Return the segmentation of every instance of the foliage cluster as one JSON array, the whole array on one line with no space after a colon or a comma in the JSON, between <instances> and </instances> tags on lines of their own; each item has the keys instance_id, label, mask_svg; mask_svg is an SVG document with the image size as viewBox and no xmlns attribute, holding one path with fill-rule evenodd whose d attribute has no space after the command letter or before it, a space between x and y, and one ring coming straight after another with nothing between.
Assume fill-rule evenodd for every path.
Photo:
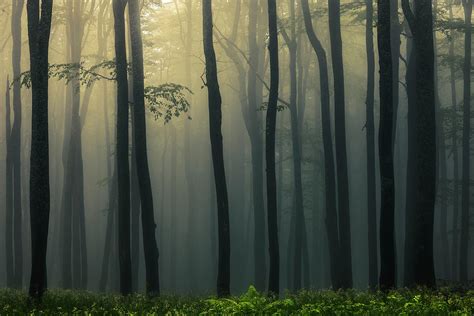
<instances>
[{"instance_id":1,"label":"foliage cluster","mask_svg":"<svg viewBox=\"0 0 474 316\"><path fill-rule=\"evenodd\" d=\"M474 311L474 291L460 292L454 292L447 288L436 291L424 290L409 290L403 289L387 293L377 292L365 292L353 290L345 291L303 291L297 294L289 294L280 299L273 299L259 293L251 286L248 292L239 297L234 297L221 299L197 297L162 296L158 298L148 298L142 295L135 295L128 297L110 294L100 294L63 290L51 290L44 297L41 303L32 303L25 292L9 290L0 291L0 314L4 315L23 314L35 315L40 314L64 315L68 314L95 315L109 314L154 315L226 315L234 314L241 315L269 314L280 315L433 315L472 315Z\"/></svg>"}]
</instances>

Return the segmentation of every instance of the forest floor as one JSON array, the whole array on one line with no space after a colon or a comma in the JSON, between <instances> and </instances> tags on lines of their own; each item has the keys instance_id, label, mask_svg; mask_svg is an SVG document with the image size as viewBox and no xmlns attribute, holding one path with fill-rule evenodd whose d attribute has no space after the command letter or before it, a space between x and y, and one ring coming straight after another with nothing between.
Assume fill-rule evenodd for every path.
<instances>
[{"instance_id":1,"label":"forest floor","mask_svg":"<svg viewBox=\"0 0 474 316\"><path fill-rule=\"evenodd\" d=\"M118 295L64 290L51 290L46 293L41 303L32 303L25 292L12 290L0 290L0 315L156 315L265 315L269 314L284 315L439 315L474 315L474 290L460 291L446 288L442 288L436 291L424 290L411 290L401 289L387 293L351 290L347 291L303 291L296 294L289 294L278 300L269 298L259 293L251 286L248 292L238 297L233 297L226 299L218 299L211 297L164 296L157 298L149 299L142 295L135 295L128 297L123 297Z\"/></svg>"}]
</instances>

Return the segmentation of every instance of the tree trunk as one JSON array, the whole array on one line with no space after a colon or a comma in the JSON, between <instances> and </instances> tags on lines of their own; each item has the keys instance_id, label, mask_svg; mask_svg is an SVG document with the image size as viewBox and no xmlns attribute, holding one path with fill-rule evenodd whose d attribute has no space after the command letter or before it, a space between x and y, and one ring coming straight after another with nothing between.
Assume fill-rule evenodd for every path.
<instances>
[{"instance_id":1,"label":"tree trunk","mask_svg":"<svg viewBox=\"0 0 474 316\"><path fill-rule=\"evenodd\" d=\"M326 53L320 41L314 32L308 0L301 0L301 5L303 12L305 27L309 40L317 56L319 67L320 96L321 108L322 133L324 154L325 200L325 222L328 238L330 269L331 279L333 288L337 289L342 286L342 276L339 272L342 267L340 259L340 247L337 218L336 189L334 157L332 141L331 122L328 79L328 67Z\"/></svg>"},{"instance_id":2,"label":"tree trunk","mask_svg":"<svg viewBox=\"0 0 474 316\"><path fill-rule=\"evenodd\" d=\"M213 39L212 0L203 0L202 4L203 16L203 42L206 65L206 83L208 90L209 118L211 147L214 172L218 214L218 238L219 242L217 284L217 295L220 297L230 295L230 242L229 219L229 213L226 181L224 164L221 128L221 117L222 119L221 106L222 102L220 92L217 73L216 57L213 45Z\"/></svg>"},{"instance_id":3,"label":"tree trunk","mask_svg":"<svg viewBox=\"0 0 474 316\"><path fill-rule=\"evenodd\" d=\"M279 253L278 230L277 201L275 158L275 138L277 107L278 97L279 75L278 44L277 17L276 0L268 0L269 38L270 69L271 75L270 90L266 122L266 146L265 150L266 156L267 203L268 232L269 240L270 269L269 278L268 292L277 296L279 295Z\"/></svg>"},{"instance_id":4,"label":"tree trunk","mask_svg":"<svg viewBox=\"0 0 474 316\"><path fill-rule=\"evenodd\" d=\"M413 283L417 285L435 287L435 281L433 251L433 227L436 192L436 132L434 79L434 54L432 4L432 0L415 0L414 5L415 13L411 11L408 0L402 0L402 7L413 35L416 60L415 70L416 74L415 82L416 104L417 110L416 115L415 134L417 144L416 151L416 167L417 171L414 225L414 250L412 263L414 268L413 275Z\"/></svg>"},{"instance_id":5,"label":"tree trunk","mask_svg":"<svg viewBox=\"0 0 474 316\"><path fill-rule=\"evenodd\" d=\"M465 27L464 34L465 38L463 76L464 85L463 94L463 127L462 150L462 183L461 222L460 247L460 256L459 269L460 281L467 284L468 280L468 261L469 239L470 185L470 136L471 130L470 126L471 112L471 66L472 28L471 24L472 14L472 0L463 0L464 13L465 17Z\"/></svg>"},{"instance_id":6,"label":"tree trunk","mask_svg":"<svg viewBox=\"0 0 474 316\"><path fill-rule=\"evenodd\" d=\"M120 291L122 295L127 295L131 293L132 289L131 261L130 244L130 186L129 163L128 107L128 91L127 68L124 13L126 4L126 0L114 0L113 4L115 43L116 66L117 76L117 142L116 147L118 182L118 238L120 277Z\"/></svg>"},{"instance_id":7,"label":"tree trunk","mask_svg":"<svg viewBox=\"0 0 474 316\"><path fill-rule=\"evenodd\" d=\"M373 0L366 0L366 43L367 65L367 84L366 107L366 140L367 146L366 150L367 158L367 210L368 244L368 261L369 289L375 289L377 285L378 271L377 233L376 189L375 148L375 134L374 111L374 97L375 75L375 63L373 37Z\"/></svg>"},{"instance_id":8,"label":"tree trunk","mask_svg":"<svg viewBox=\"0 0 474 316\"><path fill-rule=\"evenodd\" d=\"M340 254L341 267L340 271L342 280L341 288L352 288L352 268L350 216L349 193L347 162L346 135L345 120L345 102L344 73L342 49L341 27L340 22L340 0L328 1L329 17L329 23L331 50L334 79L334 94L335 98L334 102L335 112L335 131L336 155L338 200L339 214L338 218L339 224L340 244L341 256Z\"/></svg>"},{"instance_id":9,"label":"tree trunk","mask_svg":"<svg viewBox=\"0 0 474 316\"><path fill-rule=\"evenodd\" d=\"M41 10L39 0L27 0L28 30L32 92L32 116L30 168L30 215L32 263L29 292L30 297L41 299L47 286L46 257L49 221L50 203L49 164L48 119L48 56L53 0L41 0Z\"/></svg>"},{"instance_id":10,"label":"tree trunk","mask_svg":"<svg viewBox=\"0 0 474 316\"><path fill-rule=\"evenodd\" d=\"M380 257L381 261L379 283L381 289L387 290L395 287L396 277L396 271L394 217L395 196L393 160L393 139L392 135L393 131L393 85L392 54L390 34L391 33L390 8L390 1L384 1L378 0L378 25L377 32L379 59L380 77L379 81L380 107L379 146L380 179L381 187L380 237Z\"/></svg>"},{"instance_id":11,"label":"tree trunk","mask_svg":"<svg viewBox=\"0 0 474 316\"><path fill-rule=\"evenodd\" d=\"M12 287L14 282L14 267L13 244L13 202L12 200L13 194L12 168L10 143L11 137L11 123L10 84L8 78L7 79L5 102L6 106L5 111L6 116L5 127L6 127L5 134L6 156L6 168L5 172L6 176L5 191L6 195L5 226L5 248L6 270L6 283L7 287Z\"/></svg>"},{"instance_id":12,"label":"tree trunk","mask_svg":"<svg viewBox=\"0 0 474 316\"><path fill-rule=\"evenodd\" d=\"M9 142L11 160L13 191L13 241L14 263L13 286L16 288L22 288L23 270L23 252L22 229L22 212L21 197L22 193L21 182L21 132L22 118L21 89L19 80L13 81L13 103L14 119ZM21 20L24 4L24 0L16 0L12 2L12 19L11 23L13 48L12 49L12 65L14 78L19 78L21 73L21 43L22 39L21 32Z\"/></svg>"}]
</instances>

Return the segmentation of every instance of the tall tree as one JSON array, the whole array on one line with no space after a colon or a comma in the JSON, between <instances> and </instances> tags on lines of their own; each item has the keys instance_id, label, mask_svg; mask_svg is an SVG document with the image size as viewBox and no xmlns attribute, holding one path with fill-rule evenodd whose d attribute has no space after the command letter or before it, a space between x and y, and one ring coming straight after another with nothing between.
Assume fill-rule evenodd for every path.
<instances>
[{"instance_id":1,"label":"tall tree","mask_svg":"<svg viewBox=\"0 0 474 316\"><path fill-rule=\"evenodd\" d=\"M128 122L129 118L128 111L128 88L126 47L125 32L125 20L124 16L127 0L114 0L113 3L115 46L116 65L117 77L117 114L116 147L118 186L118 232L120 277L120 291L123 295L127 295L131 293L132 287L130 239L130 186L129 163L129 139Z\"/></svg>"},{"instance_id":2,"label":"tall tree","mask_svg":"<svg viewBox=\"0 0 474 316\"><path fill-rule=\"evenodd\" d=\"M5 191L6 194L5 199L5 251L6 269L6 283L7 287L12 287L14 282L14 270L13 243L13 206L12 195L13 191L12 184L12 170L10 142L11 136L11 100L9 79L7 78L6 92L5 97L5 119L5 133L6 157L5 162L6 168L5 172L6 176Z\"/></svg>"},{"instance_id":3,"label":"tall tree","mask_svg":"<svg viewBox=\"0 0 474 316\"><path fill-rule=\"evenodd\" d=\"M464 54L463 77L464 84L463 87L463 116L462 151L462 190L461 195L462 199L461 206L461 224L460 247L460 252L459 273L461 282L467 283L468 279L468 263L469 235L470 189L470 159L471 107L471 76L472 32L472 0L463 0L462 2L464 9Z\"/></svg>"},{"instance_id":4,"label":"tall tree","mask_svg":"<svg viewBox=\"0 0 474 316\"><path fill-rule=\"evenodd\" d=\"M213 27L212 0L203 0L202 4L203 24L203 42L206 66L206 84L208 91L209 119L209 125L214 176L217 202L218 216L218 250L217 295L220 297L230 295L230 243L229 212L226 179L225 174L221 128L222 118L221 106L222 102L218 80L216 57L213 42Z\"/></svg>"},{"instance_id":5,"label":"tall tree","mask_svg":"<svg viewBox=\"0 0 474 316\"><path fill-rule=\"evenodd\" d=\"M268 47L270 56L270 90L266 121L266 169L267 191L267 206L268 228L269 244L270 266L268 292L278 296L279 292L279 265L280 261L279 254L278 227L276 182L275 155L275 138L279 80L278 34L277 27L277 17L276 0L268 0L269 41Z\"/></svg>"},{"instance_id":6,"label":"tall tree","mask_svg":"<svg viewBox=\"0 0 474 316\"><path fill-rule=\"evenodd\" d=\"M369 287L374 290L377 285L378 269L377 234L376 191L375 160L375 134L374 111L374 97L375 75L375 62L373 36L373 0L366 0L366 24L365 28L366 42L367 68L366 122L366 140L367 146L366 150L367 158L367 210L368 244L368 261Z\"/></svg>"},{"instance_id":7,"label":"tall tree","mask_svg":"<svg viewBox=\"0 0 474 316\"><path fill-rule=\"evenodd\" d=\"M249 64L247 85L248 105L248 112L247 112L249 135L251 143L252 171L252 196L254 212L254 281L257 289L262 291L265 287L265 281L267 273L265 255L265 219L263 181L263 145L261 119L258 109L257 73L260 65L259 50L257 43L257 33L259 6L259 1L255 0L248 3L249 14L248 31L249 59L248 60Z\"/></svg>"},{"instance_id":8,"label":"tall tree","mask_svg":"<svg viewBox=\"0 0 474 316\"><path fill-rule=\"evenodd\" d=\"M158 258L159 256L155 233L156 226L154 216L153 198L151 184L147 153L147 142L145 113L144 94L144 78L143 55L143 48L140 15L140 7L138 1L129 1L130 30L131 34L133 81L133 86L134 102L133 106L134 114L133 118L135 122L134 126L135 130L135 150L142 215L142 226L146 273L146 289L148 295L158 295L160 292Z\"/></svg>"},{"instance_id":9,"label":"tall tree","mask_svg":"<svg viewBox=\"0 0 474 316\"><path fill-rule=\"evenodd\" d=\"M331 125L329 84L327 59L325 50L315 32L313 26L308 0L301 0L301 4L306 32L317 57L319 66L319 75L320 93L321 111L322 131L324 158L325 197L326 218L325 222L328 239L331 281L334 289L341 287L341 276L339 272L340 263L340 248L337 215L336 190L334 157L332 139Z\"/></svg>"},{"instance_id":10,"label":"tall tree","mask_svg":"<svg viewBox=\"0 0 474 316\"><path fill-rule=\"evenodd\" d=\"M21 91L20 82L16 79L13 83L13 107L14 117L13 124L9 141L11 160L13 191L13 196L12 200L13 204L13 235L14 263L13 286L21 289L23 274L23 252L22 229L22 205L21 197L22 193L21 182L21 136L22 114ZM11 22L12 38L13 45L12 50L12 65L14 78L18 78L21 73L21 40L22 42L21 30L22 16L24 4L24 0L14 0L12 3L12 18Z\"/></svg>"},{"instance_id":11,"label":"tall tree","mask_svg":"<svg viewBox=\"0 0 474 316\"><path fill-rule=\"evenodd\" d=\"M415 57L416 61L415 67L416 119L415 130L416 136L416 192L414 213L413 256L412 260L413 270L413 277L412 284L428 286L435 286L435 280L433 250L433 233L434 211L436 192L436 132L434 79L434 55L432 0L415 0L413 13L408 0L402 0L402 8L413 36Z\"/></svg>"},{"instance_id":12,"label":"tall tree","mask_svg":"<svg viewBox=\"0 0 474 316\"><path fill-rule=\"evenodd\" d=\"M48 119L48 56L52 14L53 0L42 0L40 5L40 0L27 0L28 31L32 93L32 116L30 170L30 216L31 238L31 259L32 265L29 290L30 297L41 299L47 286L46 256L48 236L50 205L49 162Z\"/></svg>"},{"instance_id":13,"label":"tall tree","mask_svg":"<svg viewBox=\"0 0 474 316\"><path fill-rule=\"evenodd\" d=\"M395 198L392 133L393 133L393 87L392 83L393 77L392 63L391 32L390 10L391 2L378 0L378 25L377 32L379 59L380 76L379 80L380 108L379 145L380 178L381 188L380 234L380 255L381 261L379 283L381 289L389 289L395 287L396 272L395 267L395 249L394 216Z\"/></svg>"},{"instance_id":14,"label":"tall tree","mask_svg":"<svg viewBox=\"0 0 474 316\"><path fill-rule=\"evenodd\" d=\"M341 267L340 271L342 280L341 288L352 288L352 267L350 214L347 157L346 138L345 115L345 98L344 75L340 15L340 0L333 0L328 2L330 39L332 62L334 76L335 138L337 177L338 204L339 212L338 216L340 237L340 249L341 253L340 257Z\"/></svg>"}]
</instances>

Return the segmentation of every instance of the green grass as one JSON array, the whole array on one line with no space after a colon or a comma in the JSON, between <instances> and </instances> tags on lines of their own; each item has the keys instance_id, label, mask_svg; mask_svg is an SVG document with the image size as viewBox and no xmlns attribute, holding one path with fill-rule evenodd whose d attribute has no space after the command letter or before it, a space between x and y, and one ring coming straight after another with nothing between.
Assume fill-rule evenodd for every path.
<instances>
[{"instance_id":1,"label":"green grass","mask_svg":"<svg viewBox=\"0 0 474 316\"><path fill-rule=\"evenodd\" d=\"M397 290L385 294L380 292L373 293L353 290L336 292L330 291L303 291L295 295L287 295L282 299L274 300L258 293L251 287L245 295L224 299L197 297L163 296L159 298L149 299L142 295L135 295L128 297L122 297L118 295L58 290L52 290L46 293L41 303L32 303L24 292L9 290L0 290L0 315L69 315L73 314L80 315L166 315L262 315L266 314L283 315L434 315L474 315L474 291L469 291L462 293L449 291L447 288L436 291L422 290Z\"/></svg>"}]
</instances>

